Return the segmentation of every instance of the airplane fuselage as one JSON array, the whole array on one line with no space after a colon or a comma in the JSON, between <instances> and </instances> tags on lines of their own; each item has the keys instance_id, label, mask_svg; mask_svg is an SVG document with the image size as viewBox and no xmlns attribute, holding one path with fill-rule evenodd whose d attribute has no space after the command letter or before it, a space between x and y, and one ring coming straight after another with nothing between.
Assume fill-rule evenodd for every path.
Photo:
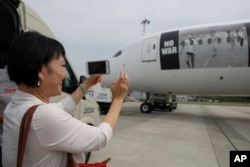
<instances>
[{"instance_id":1,"label":"airplane fuselage","mask_svg":"<svg viewBox=\"0 0 250 167\"><path fill-rule=\"evenodd\" d=\"M160 94L172 93L177 94L215 95L233 95L246 96L250 95L250 59L249 50L250 22L238 22L225 24L194 27L186 28L158 33L143 37L134 42L129 44L119 51L110 60L110 75L104 76L104 84L108 84L119 75L119 71L126 71L130 78L130 90L150 92Z\"/></svg>"}]
</instances>

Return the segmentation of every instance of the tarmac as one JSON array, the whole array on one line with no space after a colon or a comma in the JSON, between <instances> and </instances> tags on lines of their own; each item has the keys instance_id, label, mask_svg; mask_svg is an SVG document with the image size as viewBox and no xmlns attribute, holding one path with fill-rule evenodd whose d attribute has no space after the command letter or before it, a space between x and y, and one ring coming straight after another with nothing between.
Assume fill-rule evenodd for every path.
<instances>
[{"instance_id":1,"label":"tarmac","mask_svg":"<svg viewBox=\"0 0 250 167\"><path fill-rule=\"evenodd\" d=\"M250 151L250 107L245 107L206 105L182 104L178 104L177 109L171 112L159 110L153 112L149 114L145 114L141 113L139 108L141 103L135 102L130 103L124 103L116 129L113 137L106 147L91 154L90 162L101 161L111 156L111 160L108 164L108 167L185 167L229 167L230 151L241 150L246 150Z\"/></svg>"}]
</instances>

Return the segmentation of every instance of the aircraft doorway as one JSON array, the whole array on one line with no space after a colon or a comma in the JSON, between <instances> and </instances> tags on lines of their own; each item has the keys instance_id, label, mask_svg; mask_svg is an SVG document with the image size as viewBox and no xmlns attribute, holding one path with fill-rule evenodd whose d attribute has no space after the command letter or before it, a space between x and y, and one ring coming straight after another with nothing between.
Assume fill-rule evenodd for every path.
<instances>
[{"instance_id":1,"label":"aircraft doorway","mask_svg":"<svg viewBox=\"0 0 250 167\"><path fill-rule=\"evenodd\" d=\"M158 38L156 37L157 38L152 38L146 39L143 41L142 54L142 62L146 62L155 61L157 60L158 46L157 41L158 43Z\"/></svg>"}]
</instances>

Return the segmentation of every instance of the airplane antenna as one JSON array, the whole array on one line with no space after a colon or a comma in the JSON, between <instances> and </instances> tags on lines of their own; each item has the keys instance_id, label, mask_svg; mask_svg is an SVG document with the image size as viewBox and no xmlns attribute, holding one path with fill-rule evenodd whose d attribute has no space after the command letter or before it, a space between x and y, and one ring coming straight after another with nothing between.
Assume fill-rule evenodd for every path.
<instances>
[{"instance_id":1,"label":"airplane antenna","mask_svg":"<svg viewBox=\"0 0 250 167\"><path fill-rule=\"evenodd\" d=\"M145 34L145 26L146 24L150 24L150 21L145 18L143 19L145 20L142 20L141 24L143 24L143 37Z\"/></svg>"}]
</instances>

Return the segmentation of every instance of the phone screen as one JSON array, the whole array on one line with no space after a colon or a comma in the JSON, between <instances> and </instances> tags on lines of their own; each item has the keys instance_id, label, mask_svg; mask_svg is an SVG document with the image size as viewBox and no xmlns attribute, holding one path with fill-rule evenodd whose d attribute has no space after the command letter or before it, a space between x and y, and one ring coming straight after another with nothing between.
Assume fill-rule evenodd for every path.
<instances>
[{"instance_id":1,"label":"phone screen","mask_svg":"<svg viewBox=\"0 0 250 167\"><path fill-rule=\"evenodd\" d=\"M87 73L90 74L108 74L109 72L109 65L108 61L105 60L103 61L87 62Z\"/></svg>"}]
</instances>

